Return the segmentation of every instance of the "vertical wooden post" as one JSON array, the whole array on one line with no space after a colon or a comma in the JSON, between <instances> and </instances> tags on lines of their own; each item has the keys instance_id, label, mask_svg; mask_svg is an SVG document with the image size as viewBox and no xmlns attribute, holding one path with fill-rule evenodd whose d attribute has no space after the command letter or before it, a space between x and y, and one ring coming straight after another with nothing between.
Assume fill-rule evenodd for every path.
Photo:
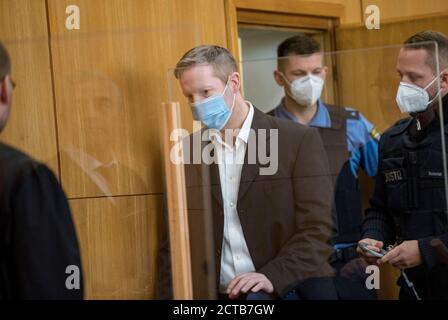
<instances>
[{"instance_id":1,"label":"vertical wooden post","mask_svg":"<svg viewBox=\"0 0 448 320\"><path fill-rule=\"evenodd\" d=\"M168 208L168 221L171 259L173 290L174 299L189 300L193 299L191 263L189 235L187 205L184 168L182 164L174 164L170 159L170 151L175 142L170 140L170 135L173 129L181 128L180 104L174 103L162 103L161 118L162 124L162 137L164 165L165 169L167 202Z\"/></svg>"},{"instance_id":2,"label":"vertical wooden post","mask_svg":"<svg viewBox=\"0 0 448 320\"><path fill-rule=\"evenodd\" d=\"M225 0L224 5L225 5L226 23L227 47L234 57L238 64L241 60L240 53L238 41L238 29L237 12L237 8L234 0Z\"/></svg>"}]
</instances>

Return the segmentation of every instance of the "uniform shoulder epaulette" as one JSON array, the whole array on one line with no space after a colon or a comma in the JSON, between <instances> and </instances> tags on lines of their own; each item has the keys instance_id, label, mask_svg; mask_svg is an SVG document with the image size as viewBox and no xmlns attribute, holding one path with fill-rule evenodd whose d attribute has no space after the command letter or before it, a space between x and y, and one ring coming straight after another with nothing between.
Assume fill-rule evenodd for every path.
<instances>
[{"instance_id":1,"label":"uniform shoulder epaulette","mask_svg":"<svg viewBox=\"0 0 448 320\"><path fill-rule=\"evenodd\" d=\"M346 115L347 119L358 120L360 119L360 115L359 111L351 109L346 109L345 112L346 110Z\"/></svg>"},{"instance_id":2,"label":"uniform shoulder epaulette","mask_svg":"<svg viewBox=\"0 0 448 320\"><path fill-rule=\"evenodd\" d=\"M370 132L370 136L374 139L378 141L380 140L381 135L375 127L374 126Z\"/></svg>"}]
</instances>

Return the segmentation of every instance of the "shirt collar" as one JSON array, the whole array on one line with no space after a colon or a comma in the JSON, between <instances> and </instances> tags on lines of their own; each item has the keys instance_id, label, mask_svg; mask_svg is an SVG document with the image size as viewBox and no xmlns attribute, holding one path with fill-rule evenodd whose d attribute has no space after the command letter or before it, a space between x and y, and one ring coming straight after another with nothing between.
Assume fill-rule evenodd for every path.
<instances>
[{"instance_id":1,"label":"shirt collar","mask_svg":"<svg viewBox=\"0 0 448 320\"><path fill-rule=\"evenodd\" d=\"M317 111L313 118L308 125L315 127L319 127L326 128L331 127L331 121L328 110L325 105L319 99L317 102ZM284 105L284 99L277 108L276 115L281 118L285 118L291 120L295 122L300 123L296 117L288 111Z\"/></svg>"}]
</instances>

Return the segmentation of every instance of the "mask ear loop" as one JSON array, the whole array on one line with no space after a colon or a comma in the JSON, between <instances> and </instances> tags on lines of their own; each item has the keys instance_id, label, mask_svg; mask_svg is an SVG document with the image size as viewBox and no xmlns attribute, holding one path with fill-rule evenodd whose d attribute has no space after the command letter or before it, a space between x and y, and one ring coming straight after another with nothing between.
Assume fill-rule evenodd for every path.
<instances>
[{"instance_id":1,"label":"mask ear loop","mask_svg":"<svg viewBox=\"0 0 448 320\"><path fill-rule=\"evenodd\" d=\"M233 97L232 107L230 108L229 117L227 119L226 123L227 123L232 115L236 100L236 93L234 93L234 99ZM230 81L230 77L229 75L229 79L226 85L226 87L223 92L223 97L224 99L224 94Z\"/></svg>"},{"instance_id":2,"label":"mask ear loop","mask_svg":"<svg viewBox=\"0 0 448 320\"><path fill-rule=\"evenodd\" d=\"M289 90L285 90L286 94L293 100L295 101L295 99L291 92L290 92L292 89L292 84L286 77L283 72L280 72L280 73L282 76L284 80L285 80L289 87Z\"/></svg>"},{"instance_id":3,"label":"mask ear loop","mask_svg":"<svg viewBox=\"0 0 448 320\"><path fill-rule=\"evenodd\" d=\"M236 93L234 93L233 101L232 103L232 107L230 109L230 114L229 119L231 115L232 115L236 100ZM230 77L229 80L230 82Z\"/></svg>"},{"instance_id":4,"label":"mask ear loop","mask_svg":"<svg viewBox=\"0 0 448 320\"><path fill-rule=\"evenodd\" d=\"M283 72L279 72L282 76L283 78L287 83L291 88L292 83L287 79Z\"/></svg>"},{"instance_id":5,"label":"mask ear loop","mask_svg":"<svg viewBox=\"0 0 448 320\"><path fill-rule=\"evenodd\" d=\"M423 89L425 90L433 84L442 73L442 71L440 74L434 77L434 79L429 82Z\"/></svg>"},{"instance_id":6,"label":"mask ear loop","mask_svg":"<svg viewBox=\"0 0 448 320\"><path fill-rule=\"evenodd\" d=\"M431 105L435 100L436 99L437 99L441 91L441 89L440 87L438 91L435 95L428 103L427 106ZM428 85L423 88L426 92L426 89L432 85L437 79L437 78L441 76L443 72L444 71L440 72L440 74L435 77Z\"/></svg>"},{"instance_id":7,"label":"mask ear loop","mask_svg":"<svg viewBox=\"0 0 448 320\"><path fill-rule=\"evenodd\" d=\"M221 96L225 96L224 95L228 87L228 85L230 81L230 76L223 91L221 94Z\"/></svg>"}]
</instances>

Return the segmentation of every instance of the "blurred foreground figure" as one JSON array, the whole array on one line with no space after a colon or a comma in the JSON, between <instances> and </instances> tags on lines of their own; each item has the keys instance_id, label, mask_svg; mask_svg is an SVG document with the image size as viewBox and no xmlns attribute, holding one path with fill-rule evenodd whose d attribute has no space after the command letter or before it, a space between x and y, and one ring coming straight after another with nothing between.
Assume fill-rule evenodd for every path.
<instances>
[{"instance_id":1,"label":"blurred foreground figure","mask_svg":"<svg viewBox=\"0 0 448 320\"><path fill-rule=\"evenodd\" d=\"M0 299L79 299L83 298L80 255L75 231L66 197L55 176L46 166L35 161L26 155L0 142ZM11 66L10 59L4 46L0 43L0 134L6 125L10 111L13 93L15 85L10 76Z\"/></svg>"}]
</instances>

